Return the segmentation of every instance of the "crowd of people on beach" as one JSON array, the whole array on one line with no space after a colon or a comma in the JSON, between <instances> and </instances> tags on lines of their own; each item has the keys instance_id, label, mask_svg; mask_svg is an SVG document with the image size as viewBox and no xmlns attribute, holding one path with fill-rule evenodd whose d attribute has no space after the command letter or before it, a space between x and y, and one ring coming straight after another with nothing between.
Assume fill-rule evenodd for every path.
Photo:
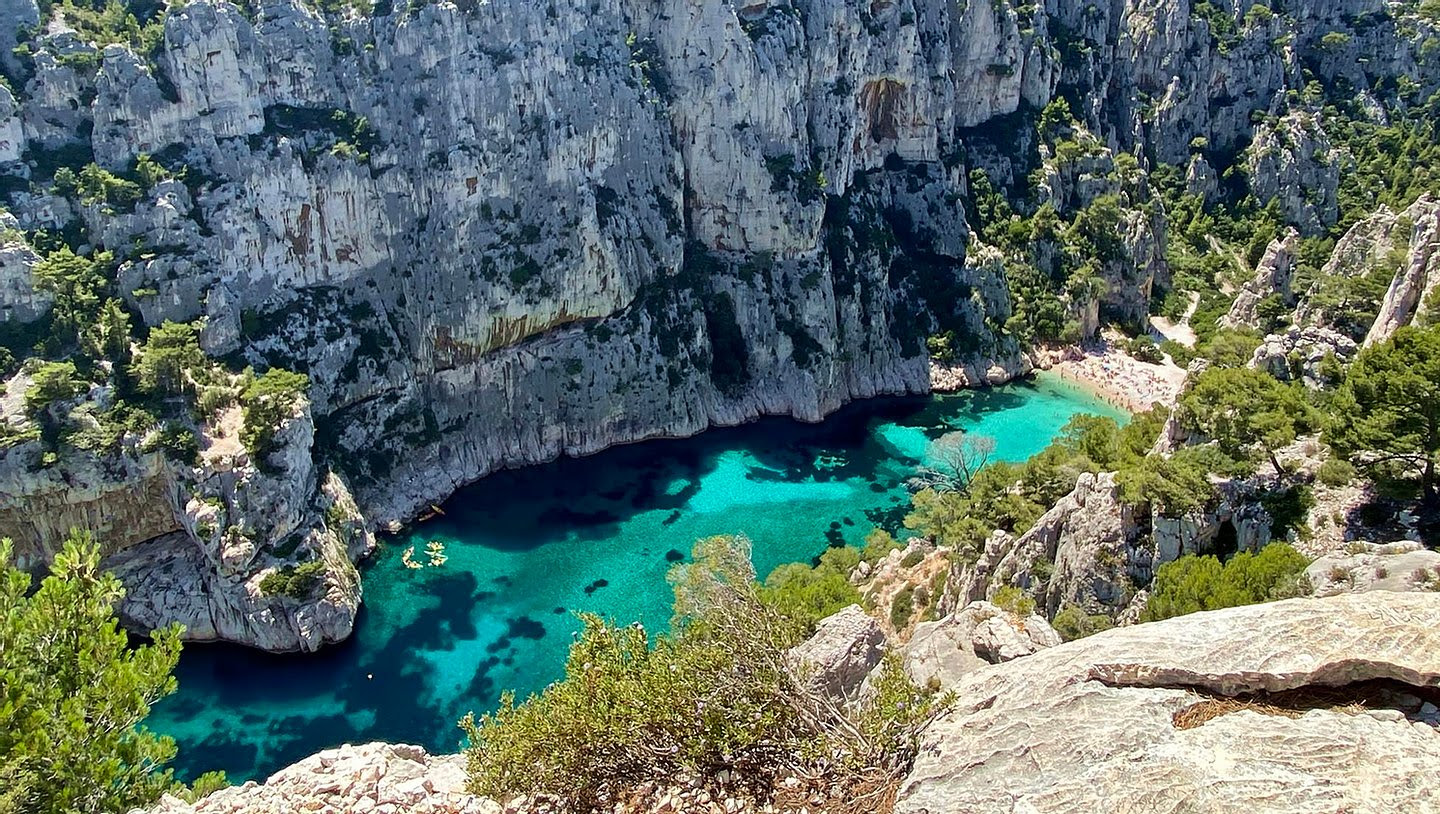
<instances>
[{"instance_id":1,"label":"crowd of people on beach","mask_svg":"<svg viewBox=\"0 0 1440 814\"><path fill-rule=\"evenodd\" d=\"M1082 346L1073 354L1055 365L1054 370L1064 379L1078 382L1086 386L1107 402L1132 412L1150 409L1157 402L1166 405L1173 404L1184 384L1186 371L1167 359L1161 365L1142 362L1124 353L1112 343L1103 340L1092 345Z\"/></svg>"}]
</instances>

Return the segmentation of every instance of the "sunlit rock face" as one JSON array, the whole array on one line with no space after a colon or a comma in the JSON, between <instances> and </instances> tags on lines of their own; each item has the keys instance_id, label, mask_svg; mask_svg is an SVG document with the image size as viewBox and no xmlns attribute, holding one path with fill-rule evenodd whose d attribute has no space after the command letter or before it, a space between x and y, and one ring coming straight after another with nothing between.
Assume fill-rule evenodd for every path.
<instances>
[{"instance_id":1,"label":"sunlit rock face","mask_svg":"<svg viewBox=\"0 0 1440 814\"><path fill-rule=\"evenodd\" d=\"M1036 168L1031 120L1062 88L1077 90L1078 115L1108 156L1184 163L1198 136L1217 152L1235 152L1257 138L1253 117L1302 80L1301 64L1325 78L1408 75L1424 95L1436 89L1432 67L1414 57L1429 24L1391 20L1380 0L1307 1L1220 38L1184 4L805 0L552 3L487 2L380 4L374 16L323 14L300 0L243 4L196 0L170 11L160 48L143 56L116 44L97 49L60 24L44 26L24 61L0 41L0 64L20 80L0 90L0 167L19 229L76 230L122 259L116 289L147 324L203 319L202 345L211 356L309 374L316 472L334 468L371 524L397 521L488 472L646 438L685 435L774 413L815 421L852 399L930 389L925 337L945 330L957 338L955 366L991 384L1031 367L1004 326L1013 309L1004 265L973 239L964 207L977 144L997 145L1012 180ZM1166 278L1163 216L1132 201L1120 212L1126 261L1104 266L1101 316L1139 323ZM145 153L176 174L131 207L71 203L49 189L57 156L124 170ZM49 306L24 278L36 259L0 241L0 320L33 321ZM1305 183L1334 186L1312 154L1277 148L1253 160ZM1328 143L1310 122L1286 122L1264 143L1315 145ZM1333 193L1293 204L1309 224L1332 218ZM0 0L0 18L39 23L35 0ZM1107 191L1059 173L1065 195ZM1337 30L1350 38L1320 53L1319 38ZM145 522L124 545L163 529Z\"/></svg>"}]
</instances>

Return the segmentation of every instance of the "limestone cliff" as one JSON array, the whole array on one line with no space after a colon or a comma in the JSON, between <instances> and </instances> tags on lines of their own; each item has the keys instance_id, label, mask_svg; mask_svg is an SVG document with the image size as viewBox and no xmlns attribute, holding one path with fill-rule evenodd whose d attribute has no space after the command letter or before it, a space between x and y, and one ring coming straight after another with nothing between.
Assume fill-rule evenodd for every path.
<instances>
[{"instance_id":1,"label":"limestone cliff","mask_svg":"<svg viewBox=\"0 0 1440 814\"><path fill-rule=\"evenodd\" d=\"M928 391L927 336L953 334L966 381L998 381L1029 366L1008 321L1015 311L1005 263L980 252L968 226L969 169L996 164L1017 180L1045 162L1022 143L1040 108L1067 89L1094 144L1092 160L1056 174L1053 192L1067 198L1112 192L1093 170L1126 151L1141 171L1155 162L1184 163L1198 137L1217 155L1245 149L1258 172L1329 189L1315 123L1279 114L1309 75L1368 88L1370 77L1407 76L1422 97L1440 87L1434 65L1418 56L1435 26L1404 5L1375 0L1288 3L1286 13L1255 16L1229 3L1205 4L1231 17L1226 29L1188 3L789 0L563 4L444 2L376 3L373 14L300 0L196 0L167 10L154 48L92 42L57 17L41 21L35 0L0 0L0 16L23 23L21 48L0 47L0 190L19 230L115 253L113 288L146 325L203 319L202 347L232 362L308 373L315 432L313 471L333 470L349 484L368 523L391 524L491 471L780 413L813 422L853 398ZM1123 260L1100 269L1103 304L1117 318L1139 322L1166 278L1163 214L1139 192L1121 214ZM36 259L0 228L0 318L23 326L49 308L25 275ZM145 154L166 171L132 200L60 189L57 172L91 163L114 173L134 172ZM312 487L269 518L286 528L324 499ZM1321 223L1333 216L1330 193L1291 206L1294 218ZM198 534L188 504L177 500L175 520L206 553L228 546ZM114 544L124 548L171 529L159 513ZM249 557L242 543L210 559L213 563ZM1092 299L1081 310L1090 324L1100 315Z\"/></svg>"}]
</instances>

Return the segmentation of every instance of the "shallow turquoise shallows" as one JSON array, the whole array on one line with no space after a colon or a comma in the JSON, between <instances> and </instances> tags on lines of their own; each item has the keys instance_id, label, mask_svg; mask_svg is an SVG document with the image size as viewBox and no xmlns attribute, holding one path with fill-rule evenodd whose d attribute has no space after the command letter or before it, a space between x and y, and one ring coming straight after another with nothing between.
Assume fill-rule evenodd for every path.
<instances>
[{"instance_id":1,"label":"shallow turquoise shallows","mask_svg":"<svg viewBox=\"0 0 1440 814\"><path fill-rule=\"evenodd\" d=\"M929 441L958 428L995 437L999 459L1021 460L1042 449L1071 417L1080 412L1123 418L1124 413L1048 375L1035 382L932 398L888 399L852 405L818 426L774 418L685 440L648 442L513 472L496 474L460 491L443 505L444 515L384 544L365 572L364 605L352 639L316 654L273 656L234 646L188 646L178 669L180 691L156 707L149 725L179 742L178 771L187 778L209 769L225 769L233 782L263 776L312 752L344 742L379 740L419 743L432 750L453 751L461 744L456 722L467 711L492 709L503 689L523 696L559 678L580 610L661 630L668 622L671 595L664 575L703 536L742 532L753 540L755 565L762 576L781 563L814 558L829 545L858 544L875 525L899 532L906 501L905 480L922 461ZM415 562L428 563L426 544L439 540L449 560L439 567L405 568L401 555L413 544Z\"/></svg>"}]
</instances>

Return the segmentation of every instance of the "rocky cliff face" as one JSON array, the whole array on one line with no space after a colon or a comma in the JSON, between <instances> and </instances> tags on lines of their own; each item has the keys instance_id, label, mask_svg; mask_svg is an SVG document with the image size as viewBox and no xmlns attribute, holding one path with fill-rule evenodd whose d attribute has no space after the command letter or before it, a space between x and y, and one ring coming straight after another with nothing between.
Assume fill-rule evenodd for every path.
<instances>
[{"instance_id":1,"label":"rocky cliff face","mask_svg":"<svg viewBox=\"0 0 1440 814\"><path fill-rule=\"evenodd\" d=\"M0 84L0 178L15 224L116 253L115 289L147 325L203 319L202 346L216 358L308 373L319 469L329 464L350 484L368 521L391 524L485 473L645 438L685 435L774 413L815 421L851 399L928 390L927 335L953 332L969 381L1004 379L1028 365L1005 326L1014 309L1004 263L976 252L967 223L968 170L985 162L975 145L1016 142L1043 105L1068 88L1105 161L1124 149L1149 163L1185 161L1197 135L1216 151L1238 151L1256 137L1251 118L1302 84L1302 67L1327 80L1409 75L1423 94L1437 86L1431 66L1415 56L1431 25L1381 0L1307 1L1261 19L1216 3L1234 25L1222 32L1184 3L851 2L843 0L557 4L381 2L373 15L321 11L306 2L197 0L169 11L154 51L89 43L58 19L40 22L34 0L2 0L0 13L27 26L22 50L0 49L9 87ZM1165 279L1162 215L1138 198L1121 223L1127 260L1103 268L1105 305L1121 318L1142 320L1154 286ZM125 204L56 191L56 168L87 163L122 173L146 153L171 174ZM1325 134L1290 120L1253 161L1303 183L1329 183L1312 164ZM49 307L26 281L37 256L0 236L0 318L26 324ZM1323 194L1295 216L1324 221L1332 208ZM1041 159L1016 155L1002 160L1018 179ZM1096 178L1083 173L1055 185L1066 197ZM322 501L313 490L276 521L288 526L307 500ZM117 545L168 529L143 525Z\"/></svg>"},{"instance_id":2,"label":"rocky cliff face","mask_svg":"<svg viewBox=\"0 0 1440 814\"><path fill-rule=\"evenodd\" d=\"M259 462L239 442L240 407L228 408L199 437L204 448L194 460L182 460L152 447L160 431L122 438L118 449L71 450L49 461L38 438L7 446L0 455L0 535L13 540L18 567L41 571L73 530L89 531L100 545L105 567L116 572L128 590L118 609L123 620L135 629L148 630L177 622L185 626L185 639L238 641L273 651L310 650L345 639L352 630L361 595L359 576L353 562L373 547L373 536L343 481L332 473L317 471L313 447L314 425L306 403L278 427L272 451ZM98 413L112 396L98 388L81 399L81 412ZM26 389L24 373L5 385L7 395ZM294 574L297 568L310 575L287 584L277 578ZM11 413L8 420L29 421Z\"/></svg>"},{"instance_id":3,"label":"rocky cliff face","mask_svg":"<svg viewBox=\"0 0 1440 814\"><path fill-rule=\"evenodd\" d=\"M1439 304L1434 293L1440 284L1440 202L1425 194L1399 214L1385 207L1351 227L1339 240L1319 276L1299 302L1292 322L1298 327L1326 329L1345 334L1367 346L1388 338L1401 326L1430 320ZM1376 279L1390 284L1378 300L1354 302L1354 298L1336 297L1331 281L1344 278Z\"/></svg>"},{"instance_id":4,"label":"rocky cliff face","mask_svg":"<svg viewBox=\"0 0 1440 814\"><path fill-rule=\"evenodd\" d=\"M1260 477L1253 482L1234 480L1216 484L1216 491L1206 508L1177 517L1141 512L1123 499L1114 473L1081 474L1071 492L1059 500L1032 527L1018 538L1000 529L993 533L977 559L954 561L940 609L949 610L992 597L1007 586L1021 587L1034 596L1039 614L1050 619L1067 606L1133 623L1148 597L1139 587L1149 584L1157 568L1186 554L1213 554L1223 533L1238 550L1255 551L1269 543L1271 518L1256 497L1273 486Z\"/></svg>"}]
</instances>

